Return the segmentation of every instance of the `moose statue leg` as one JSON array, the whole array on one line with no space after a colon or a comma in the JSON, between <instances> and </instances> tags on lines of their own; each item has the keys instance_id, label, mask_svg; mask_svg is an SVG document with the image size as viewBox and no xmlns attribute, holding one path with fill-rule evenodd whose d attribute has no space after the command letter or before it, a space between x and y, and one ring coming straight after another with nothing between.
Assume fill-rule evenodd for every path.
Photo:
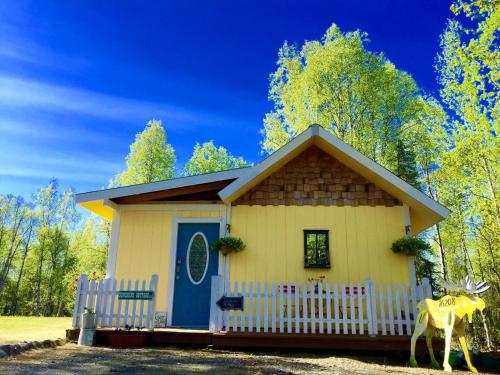
<instances>
[{"instance_id":1,"label":"moose statue leg","mask_svg":"<svg viewBox=\"0 0 500 375\"><path fill-rule=\"evenodd\" d=\"M445 350L444 359L443 363L444 371L448 372L452 372L452 368L449 364L449 357L451 346L452 335L454 327L455 320L455 316L453 312L448 312L446 316L444 324L445 340Z\"/></svg>"},{"instance_id":2,"label":"moose statue leg","mask_svg":"<svg viewBox=\"0 0 500 375\"><path fill-rule=\"evenodd\" d=\"M463 320L456 326L455 331L461 345L467 365L470 371L474 373L478 373L477 369L472 365L467 345L465 338L465 329L464 322Z\"/></svg>"},{"instance_id":3,"label":"moose statue leg","mask_svg":"<svg viewBox=\"0 0 500 375\"><path fill-rule=\"evenodd\" d=\"M417 363L415 357L415 350L416 342L419 336L424 333L427 327L428 321L428 312L424 312L419 314L417 317L417 324L416 324L414 332L411 339L411 354L410 358L409 363L408 363L410 367L417 367Z\"/></svg>"},{"instance_id":4,"label":"moose statue leg","mask_svg":"<svg viewBox=\"0 0 500 375\"><path fill-rule=\"evenodd\" d=\"M427 328L426 335L426 342L427 346L431 359L431 366L434 368L440 368L440 366L435 357L433 350L432 343L432 339L434 335L435 331L434 327L429 325Z\"/></svg>"}]
</instances>

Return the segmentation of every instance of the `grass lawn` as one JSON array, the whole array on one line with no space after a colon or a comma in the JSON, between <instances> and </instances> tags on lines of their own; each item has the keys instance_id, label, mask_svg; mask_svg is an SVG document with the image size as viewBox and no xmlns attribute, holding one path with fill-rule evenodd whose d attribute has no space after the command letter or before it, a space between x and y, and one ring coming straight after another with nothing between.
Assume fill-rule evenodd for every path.
<instances>
[{"instance_id":1,"label":"grass lawn","mask_svg":"<svg viewBox=\"0 0 500 375\"><path fill-rule=\"evenodd\" d=\"M24 341L30 341L63 338L65 337L65 330L71 328L72 318L68 317L34 317L16 316L12 317L0 316L0 344L12 343L16 343Z\"/></svg>"}]
</instances>

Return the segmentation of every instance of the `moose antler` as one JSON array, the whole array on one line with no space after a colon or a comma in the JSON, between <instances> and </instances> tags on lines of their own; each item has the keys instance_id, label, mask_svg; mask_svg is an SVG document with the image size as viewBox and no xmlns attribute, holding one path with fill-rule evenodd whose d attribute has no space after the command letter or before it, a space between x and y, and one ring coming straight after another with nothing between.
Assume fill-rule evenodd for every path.
<instances>
[{"instance_id":1,"label":"moose antler","mask_svg":"<svg viewBox=\"0 0 500 375\"><path fill-rule=\"evenodd\" d=\"M449 282L443 279L442 279L440 283L442 287L448 290L458 292L464 292L468 294L479 294L484 292L488 290L490 286L486 282L482 281L479 282L471 281L468 275L463 280L457 283Z\"/></svg>"}]
</instances>

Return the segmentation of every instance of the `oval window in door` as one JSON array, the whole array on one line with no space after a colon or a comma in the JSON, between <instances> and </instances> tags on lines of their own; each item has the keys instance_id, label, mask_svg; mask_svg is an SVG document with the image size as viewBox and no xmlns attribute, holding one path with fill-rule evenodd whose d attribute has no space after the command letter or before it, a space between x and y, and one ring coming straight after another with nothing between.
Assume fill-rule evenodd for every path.
<instances>
[{"instance_id":1,"label":"oval window in door","mask_svg":"<svg viewBox=\"0 0 500 375\"><path fill-rule=\"evenodd\" d=\"M186 266L187 266L187 273L190 279L193 284L200 284L203 280L207 271L209 258L209 248L207 240L204 234L200 232L194 234L189 243Z\"/></svg>"}]
</instances>

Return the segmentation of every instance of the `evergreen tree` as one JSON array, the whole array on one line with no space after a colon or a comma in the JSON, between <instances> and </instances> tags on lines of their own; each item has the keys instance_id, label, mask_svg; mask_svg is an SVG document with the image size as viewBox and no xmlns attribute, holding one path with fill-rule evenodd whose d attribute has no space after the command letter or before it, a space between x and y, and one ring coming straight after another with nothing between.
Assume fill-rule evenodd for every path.
<instances>
[{"instance_id":1,"label":"evergreen tree","mask_svg":"<svg viewBox=\"0 0 500 375\"><path fill-rule=\"evenodd\" d=\"M418 189L422 188L418 182L419 174L417 170L416 157L415 153L401 140L398 140L396 147L396 160L395 171L396 175L411 185Z\"/></svg>"}]
</instances>

